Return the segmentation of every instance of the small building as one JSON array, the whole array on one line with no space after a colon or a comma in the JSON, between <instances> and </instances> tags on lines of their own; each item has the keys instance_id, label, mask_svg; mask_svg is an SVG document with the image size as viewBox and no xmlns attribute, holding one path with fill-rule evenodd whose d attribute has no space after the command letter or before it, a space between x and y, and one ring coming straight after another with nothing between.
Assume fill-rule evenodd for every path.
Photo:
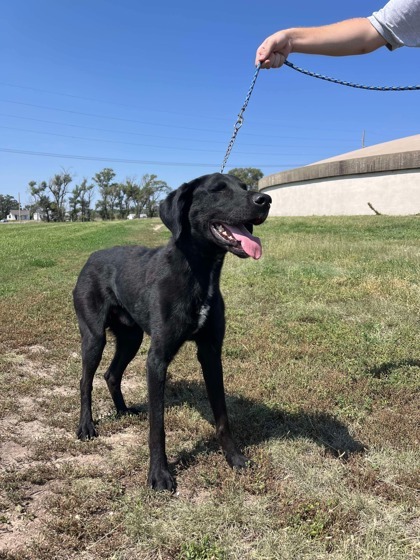
<instances>
[{"instance_id":1,"label":"small building","mask_svg":"<svg viewBox=\"0 0 420 560\"><path fill-rule=\"evenodd\" d=\"M41 210L39 209L37 209L33 214L32 220L33 219L35 221L42 221L43 217L43 214Z\"/></svg>"},{"instance_id":2,"label":"small building","mask_svg":"<svg viewBox=\"0 0 420 560\"><path fill-rule=\"evenodd\" d=\"M383 214L396 215L420 214L420 134L367 147L309 165L263 177L259 182L259 190L270 195L273 201L270 216L350 215L371 215L376 211Z\"/></svg>"},{"instance_id":3,"label":"small building","mask_svg":"<svg viewBox=\"0 0 420 560\"><path fill-rule=\"evenodd\" d=\"M6 216L7 221L29 221L30 219L30 211L26 209L17 209L15 210L10 210L9 214Z\"/></svg>"}]
</instances>

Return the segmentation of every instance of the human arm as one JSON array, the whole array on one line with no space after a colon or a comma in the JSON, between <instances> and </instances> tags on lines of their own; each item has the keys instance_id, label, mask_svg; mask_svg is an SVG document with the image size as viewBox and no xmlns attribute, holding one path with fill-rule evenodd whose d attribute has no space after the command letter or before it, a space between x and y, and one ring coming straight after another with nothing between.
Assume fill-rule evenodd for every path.
<instances>
[{"instance_id":1,"label":"human arm","mask_svg":"<svg viewBox=\"0 0 420 560\"><path fill-rule=\"evenodd\" d=\"M260 62L262 68L279 68L290 53L295 52L307 54L316 54L334 56L343 56L369 53L385 45L386 41L373 26L367 18L358 18L344 21L325 26L308 28L292 28L280 31L268 37L257 50L255 62L257 66Z\"/></svg>"}]
</instances>

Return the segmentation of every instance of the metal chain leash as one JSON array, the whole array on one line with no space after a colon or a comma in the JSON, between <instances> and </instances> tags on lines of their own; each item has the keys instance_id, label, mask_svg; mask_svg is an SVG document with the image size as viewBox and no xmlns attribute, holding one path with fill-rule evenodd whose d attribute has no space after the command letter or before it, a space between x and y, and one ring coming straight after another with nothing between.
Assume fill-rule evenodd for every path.
<instances>
[{"instance_id":1,"label":"metal chain leash","mask_svg":"<svg viewBox=\"0 0 420 560\"><path fill-rule=\"evenodd\" d=\"M371 86L358 84L337 79L306 70L295 65L287 60L285 60L283 64L299 72L309 76L341 85L361 89L375 91L407 91L420 90L420 85L404 86ZM233 147L239 130L243 124L244 120L243 115L249 102L261 66L260 63L257 67L244 103L238 115L238 118L234 126L234 131L230 140L221 168L221 172L222 174Z\"/></svg>"},{"instance_id":2,"label":"metal chain leash","mask_svg":"<svg viewBox=\"0 0 420 560\"><path fill-rule=\"evenodd\" d=\"M420 90L420 85L406 86L371 86L358 84L340 80L313 72L306 70L295 65L287 60L283 63L287 66L297 71L306 75L327 81L338 84L360 89L376 91L399 91Z\"/></svg>"},{"instance_id":3,"label":"metal chain leash","mask_svg":"<svg viewBox=\"0 0 420 560\"><path fill-rule=\"evenodd\" d=\"M220 173L223 173L225 167L228 159L232 150L234 144L239 130L243 124L244 120L243 115L246 109L250 99L255 83L257 79L260 68L260 63L257 67L254 75L248 92L246 96L245 101L238 115L238 118L234 126L234 131L231 138L222 164Z\"/></svg>"}]
</instances>

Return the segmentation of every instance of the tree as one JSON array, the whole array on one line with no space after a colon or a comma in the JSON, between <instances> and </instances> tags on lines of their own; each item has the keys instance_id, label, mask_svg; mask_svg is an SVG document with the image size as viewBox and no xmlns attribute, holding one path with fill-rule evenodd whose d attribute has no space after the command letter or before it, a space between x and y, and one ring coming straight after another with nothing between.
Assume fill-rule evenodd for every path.
<instances>
[{"instance_id":1,"label":"tree","mask_svg":"<svg viewBox=\"0 0 420 560\"><path fill-rule=\"evenodd\" d=\"M115 172L110 168L105 168L93 177L93 180L99 188L99 192L101 199L97 202L96 206L102 219L106 220L109 219L114 219L114 214L115 198L112 192L113 188L113 184L112 182L115 177Z\"/></svg>"},{"instance_id":2,"label":"tree","mask_svg":"<svg viewBox=\"0 0 420 560\"><path fill-rule=\"evenodd\" d=\"M12 209L17 209L19 208L19 204L17 200L11 195L0 195L0 219L5 219Z\"/></svg>"},{"instance_id":3,"label":"tree","mask_svg":"<svg viewBox=\"0 0 420 560\"><path fill-rule=\"evenodd\" d=\"M158 202L162 196L168 193L170 189L166 182L159 180L156 175L151 175L145 174L138 183L135 178L127 178L125 183L118 185L117 193L117 206L120 218L126 218L131 211L138 217L143 214L147 214L150 217L157 215Z\"/></svg>"},{"instance_id":4,"label":"tree","mask_svg":"<svg viewBox=\"0 0 420 560\"><path fill-rule=\"evenodd\" d=\"M69 172L62 170L62 172L56 175L50 180L48 184L48 188L52 195L54 200L56 211L56 221L64 221L65 217L65 198L68 192L68 185L72 182L73 178Z\"/></svg>"},{"instance_id":5,"label":"tree","mask_svg":"<svg viewBox=\"0 0 420 560\"><path fill-rule=\"evenodd\" d=\"M73 179L72 175L63 169L62 172L54 175L48 182L44 181L38 183L34 181L29 182L30 192L34 202L32 205L33 210L40 209L46 221L64 221L65 217L65 206L69 185ZM52 200L49 195L48 191L52 196Z\"/></svg>"},{"instance_id":6,"label":"tree","mask_svg":"<svg viewBox=\"0 0 420 560\"><path fill-rule=\"evenodd\" d=\"M56 220L56 211L55 204L51 201L49 197L46 193L47 187L47 183L44 181L38 184L34 181L29 182L30 192L31 197L32 195L33 203L31 206L32 212L40 210L42 215L42 219L48 222Z\"/></svg>"},{"instance_id":7,"label":"tree","mask_svg":"<svg viewBox=\"0 0 420 560\"><path fill-rule=\"evenodd\" d=\"M140 184L134 184L133 197L133 209L136 216L138 217L142 214L146 213L146 207L148 195L149 193L147 189L147 181L144 176L142 179Z\"/></svg>"},{"instance_id":8,"label":"tree","mask_svg":"<svg viewBox=\"0 0 420 560\"><path fill-rule=\"evenodd\" d=\"M111 219L115 219L122 216L118 216L118 212L123 205L123 200L124 196L122 192L120 183L112 183L109 187L108 195L109 211Z\"/></svg>"},{"instance_id":9,"label":"tree","mask_svg":"<svg viewBox=\"0 0 420 560\"><path fill-rule=\"evenodd\" d=\"M83 179L81 186L81 209L82 221L90 221L92 218L92 208L91 208L94 191L94 184L87 185L87 179Z\"/></svg>"},{"instance_id":10,"label":"tree","mask_svg":"<svg viewBox=\"0 0 420 560\"><path fill-rule=\"evenodd\" d=\"M79 219L82 221L91 221L92 211L91 207L94 185L92 184L88 185L86 177L80 185L76 185L72 192L72 196L69 198L70 212L70 217L73 222Z\"/></svg>"},{"instance_id":11,"label":"tree","mask_svg":"<svg viewBox=\"0 0 420 560\"><path fill-rule=\"evenodd\" d=\"M227 174L233 175L240 179L243 182L248 185L250 190L258 190L258 181L264 176L263 172L259 169L253 168L232 168Z\"/></svg>"},{"instance_id":12,"label":"tree","mask_svg":"<svg viewBox=\"0 0 420 560\"><path fill-rule=\"evenodd\" d=\"M145 174L142 179L141 194L141 198L144 203L143 208L148 217L153 217L158 215L158 210L159 202L162 197L170 192L170 188L165 181L158 180L156 175L151 175Z\"/></svg>"},{"instance_id":13,"label":"tree","mask_svg":"<svg viewBox=\"0 0 420 560\"><path fill-rule=\"evenodd\" d=\"M126 218L130 212L133 206L135 198L139 189L139 185L135 182L135 178L127 178L125 182L120 185L123 196L122 202L120 210L120 215L122 219Z\"/></svg>"}]
</instances>

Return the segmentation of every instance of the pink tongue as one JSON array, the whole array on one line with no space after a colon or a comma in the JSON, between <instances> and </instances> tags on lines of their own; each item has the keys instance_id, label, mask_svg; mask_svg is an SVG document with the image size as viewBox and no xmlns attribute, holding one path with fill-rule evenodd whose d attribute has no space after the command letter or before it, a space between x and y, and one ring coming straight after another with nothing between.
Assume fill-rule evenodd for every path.
<instances>
[{"instance_id":1,"label":"pink tongue","mask_svg":"<svg viewBox=\"0 0 420 560\"><path fill-rule=\"evenodd\" d=\"M240 242L243 250L251 257L258 260L262 254L262 250L261 243L259 238L251 235L249 231L243 226L237 227L229 225L223 224L226 229L231 232L235 239Z\"/></svg>"}]
</instances>

